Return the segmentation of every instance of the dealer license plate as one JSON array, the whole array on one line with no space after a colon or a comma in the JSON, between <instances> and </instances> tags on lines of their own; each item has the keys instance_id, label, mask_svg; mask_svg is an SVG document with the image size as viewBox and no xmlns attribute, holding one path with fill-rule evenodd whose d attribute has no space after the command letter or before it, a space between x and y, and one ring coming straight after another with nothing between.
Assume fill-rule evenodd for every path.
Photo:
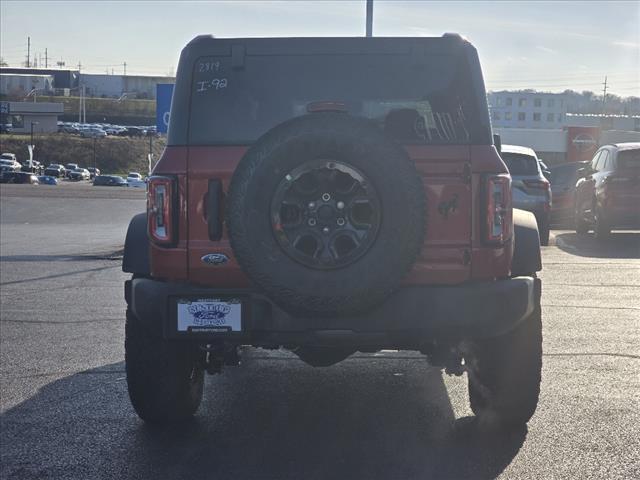
<instances>
[{"instance_id":1,"label":"dealer license plate","mask_svg":"<svg viewBox=\"0 0 640 480\"><path fill-rule=\"evenodd\" d=\"M242 306L240 299L225 299L204 298L200 299L177 299L177 330L180 332L242 332L241 315Z\"/></svg>"}]
</instances>

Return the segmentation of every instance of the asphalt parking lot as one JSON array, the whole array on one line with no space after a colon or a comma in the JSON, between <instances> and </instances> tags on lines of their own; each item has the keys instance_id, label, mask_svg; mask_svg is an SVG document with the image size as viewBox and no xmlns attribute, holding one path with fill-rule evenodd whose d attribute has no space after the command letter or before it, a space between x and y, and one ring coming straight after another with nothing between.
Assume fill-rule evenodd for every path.
<instances>
[{"instance_id":1,"label":"asphalt parking lot","mask_svg":"<svg viewBox=\"0 0 640 480\"><path fill-rule=\"evenodd\" d=\"M591 235L580 237L569 231L553 231L550 247L543 247L543 301L544 347L542 394L538 410L526 430L500 434L476 431L468 404L466 377L447 377L413 352L383 352L373 355L358 354L333 367L313 369L288 353L246 349L242 365L206 379L205 399L196 418L186 425L161 429L146 427L135 415L128 401L123 362L124 319L123 280L119 255L129 217L144 209L144 191L74 186L75 190L25 185L0 186L0 478L5 479L129 479L315 479L543 478L616 479L640 478L640 275L640 232L615 233L607 243L597 243Z\"/></svg>"}]
</instances>

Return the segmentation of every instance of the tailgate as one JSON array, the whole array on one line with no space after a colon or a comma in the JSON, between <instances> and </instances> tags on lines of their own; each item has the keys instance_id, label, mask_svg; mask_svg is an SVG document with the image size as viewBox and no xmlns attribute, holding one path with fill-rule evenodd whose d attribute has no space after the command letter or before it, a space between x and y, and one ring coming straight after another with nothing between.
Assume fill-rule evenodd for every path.
<instances>
[{"instance_id":1,"label":"tailgate","mask_svg":"<svg viewBox=\"0 0 640 480\"><path fill-rule=\"evenodd\" d=\"M416 164L417 169L422 178L425 189L427 204L426 235L422 251L416 263L406 279L406 283L416 284L433 283L458 283L469 279L471 272L471 255L472 201L470 151L468 146L413 146L407 147L407 151Z\"/></svg>"}]
</instances>

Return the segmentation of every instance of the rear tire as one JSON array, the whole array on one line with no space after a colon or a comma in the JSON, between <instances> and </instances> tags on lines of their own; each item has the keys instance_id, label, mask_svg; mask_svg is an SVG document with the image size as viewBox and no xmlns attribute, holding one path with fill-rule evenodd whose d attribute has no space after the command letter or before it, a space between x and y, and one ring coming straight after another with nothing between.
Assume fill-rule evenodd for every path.
<instances>
[{"instance_id":1,"label":"rear tire","mask_svg":"<svg viewBox=\"0 0 640 480\"><path fill-rule=\"evenodd\" d=\"M548 214L540 217L536 217L539 233L540 245L544 246L548 246L549 242L550 232L550 219Z\"/></svg>"},{"instance_id":2,"label":"rear tire","mask_svg":"<svg viewBox=\"0 0 640 480\"><path fill-rule=\"evenodd\" d=\"M594 221L594 230L595 238L599 240L605 240L610 236L611 232L611 227L608 223L602 216L601 212L597 209Z\"/></svg>"},{"instance_id":3,"label":"rear tire","mask_svg":"<svg viewBox=\"0 0 640 480\"><path fill-rule=\"evenodd\" d=\"M465 361L468 365L469 380L468 384L471 409L483 425L517 427L526 424L533 415L537 406L540 390L542 359L542 330L540 306L538 305L532 314L528 317L514 330L498 337L474 341L472 348L472 354L468 360L465 356Z\"/></svg>"},{"instance_id":4,"label":"rear tire","mask_svg":"<svg viewBox=\"0 0 640 480\"><path fill-rule=\"evenodd\" d=\"M204 372L198 358L198 351L192 344L167 340L153 335L128 308L126 317L125 360L128 389L131 402L139 417L148 423L164 423L185 420L192 416L199 407L203 394Z\"/></svg>"},{"instance_id":5,"label":"rear tire","mask_svg":"<svg viewBox=\"0 0 640 480\"><path fill-rule=\"evenodd\" d=\"M589 225L588 224L584 219L582 215L576 210L574 218L575 227L576 233L580 235L584 235L588 233L589 229Z\"/></svg>"}]
</instances>

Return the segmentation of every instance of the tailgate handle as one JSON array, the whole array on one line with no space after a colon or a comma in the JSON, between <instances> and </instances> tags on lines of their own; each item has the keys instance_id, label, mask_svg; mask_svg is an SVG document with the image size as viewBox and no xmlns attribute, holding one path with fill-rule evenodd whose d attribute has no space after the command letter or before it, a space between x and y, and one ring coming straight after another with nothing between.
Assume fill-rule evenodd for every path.
<instances>
[{"instance_id":1,"label":"tailgate handle","mask_svg":"<svg viewBox=\"0 0 640 480\"><path fill-rule=\"evenodd\" d=\"M210 240L221 240L223 231L222 210L222 202L223 196L222 183L220 179L213 179L208 181L207 210L208 235Z\"/></svg>"}]
</instances>

